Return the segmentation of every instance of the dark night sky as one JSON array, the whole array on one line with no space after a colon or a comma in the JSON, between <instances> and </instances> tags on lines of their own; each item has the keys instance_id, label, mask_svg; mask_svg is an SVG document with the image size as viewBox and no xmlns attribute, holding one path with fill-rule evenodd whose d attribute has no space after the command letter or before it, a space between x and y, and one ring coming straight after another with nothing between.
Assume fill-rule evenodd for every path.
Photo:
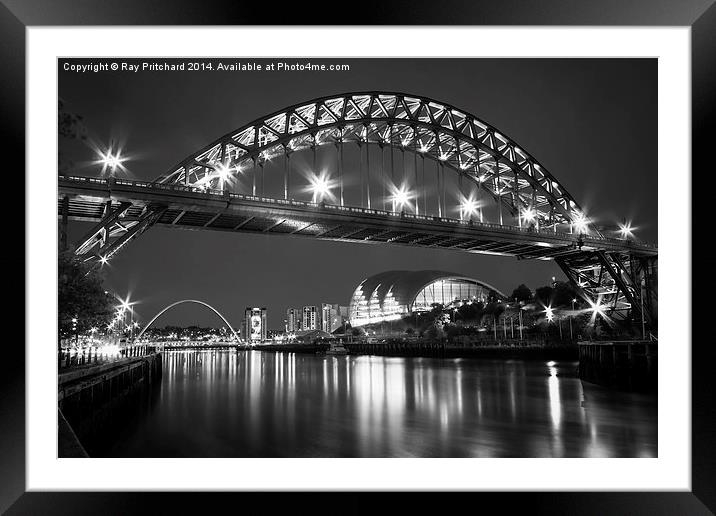
<instances>
[{"instance_id":1,"label":"dark night sky","mask_svg":"<svg viewBox=\"0 0 716 516\"><path fill-rule=\"evenodd\" d=\"M82 115L91 137L106 144L112 139L124 141L124 150L132 159L126 163L132 178L151 180L168 171L174 164L226 133L268 113L321 96L361 90L385 90L424 95L453 105L489 122L529 152L556 177L598 225L613 225L625 218L633 221L638 238L657 242L657 61L653 59L339 59L329 61L351 64L350 72L110 72L88 73L64 72L60 60L59 93L70 111ZM269 328L282 328L286 307L326 302L347 304L354 287L366 276L389 269L440 269L473 276L492 284L509 294L516 285L524 282L533 289L563 275L552 261L518 261L512 258L427 249L328 242L305 238L183 230L153 227L116 256L106 270L106 285L121 294L129 292L141 319L145 322L164 306L179 299L195 298L213 305L238 327L246 306L267 306ZM161 317L156 324L219 325L217 317L197 305L183 305ZM89 163L97 157L87 146L60 138L60 152L74 161L76 174L99 175L100 166ZM71 222L69 238L74 241L89 225Z\"/></svg>"}]
</instances>

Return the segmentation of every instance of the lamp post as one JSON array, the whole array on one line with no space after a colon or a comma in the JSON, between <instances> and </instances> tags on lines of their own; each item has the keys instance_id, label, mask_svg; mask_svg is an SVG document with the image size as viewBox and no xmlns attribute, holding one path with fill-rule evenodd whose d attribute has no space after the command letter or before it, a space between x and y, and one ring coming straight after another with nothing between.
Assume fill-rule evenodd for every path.
<instances>
[{"instance_id":1,"label":"lamp post","mask_svg":"<svg viewBox=\"0 0 716 516\"><path fill-rule=\"evenodd\" d=\"M643 277L640 282L641 284L640 296L641 312L642 332L642 336L643 340L646 340L645 329L644 305L643 299L644 299L645 280Z\"/></svg>"},{"instance_id":2,"label":"lamp post","mask_svg":"<svg viewBox=\"0 0 716 516\"><path fill-rule=\"evenodd\" d=\"M521 307L520 306L518 314L519 316L519 324L520 340L523 340L523 329L522 316L522 312L523 308Z\"/></svg>"},{"instance_id":3,"label":"lamp post","mask_svg":"<svg viewBox=\"0 0 716 516\"><path fill-rule=\"evenodd\" d=\"M562 332L561 319L562 321L561 316L558 320L560 336L560 340L564 339L563 338Z\"/></svg>"},{"instance_id":4,"label":"lamp post","mask_svg":"<svg viewBox=\"0 0 716 516\"><path fill-rule=\"evenodd\" d=\"M77 322L78 321L77 317L73 317L71 321L72 321L72 330L74 334L75 345L78 341L78 337Z\"/></svg>"},{"instance_id":5,"label":"lamp post","mask_svg":"<svg viewBox=\"0 0 716 516\"><path fill-rule=\"evenodd\" d=\"M570 314L569 322L570 324L570 339L573 340L573 336L572 321L574 310L575 308L576 298L573 298L572 301L572 311Z\"/></svg>"}]
</instances>

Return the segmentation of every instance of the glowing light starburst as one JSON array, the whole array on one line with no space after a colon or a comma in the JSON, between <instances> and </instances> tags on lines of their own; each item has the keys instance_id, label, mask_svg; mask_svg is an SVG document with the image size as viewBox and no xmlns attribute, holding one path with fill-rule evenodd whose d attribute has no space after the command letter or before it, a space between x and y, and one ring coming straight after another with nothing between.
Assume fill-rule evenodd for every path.
<instances>
[{"instance_id":1,"label":"glowing light starburst","mask_svg":"<svg viewBox=\"0 0 716 516\"><path fill-rule=\"evenodd\" d=\"M595 302L588 299L587 300L590 306L591 314L591 324L594 324L598 315L602 317L605 322L610 323L610 318L606 315L605 311L605 307L602 303L601 296Z\"/></svg>"},{"instance_id":2,"label":"glowing light starburst","mask_svg":"<svg viewBox=\"0 0 716 516\"><path fill-rule=\"evenodd\" d=\"M238 171L238 168L229 166L221 163L215 167L214 174L205 176L205 180L208 182L215 179L218 179L218 188L222 191L227 184L231 184L234 178L234 172Z\"/></svg>"},{"instance_id":3,"label":"glowing light starburst","mask_svg":"<svg viewBox=\"0 0 716 516\"><path fill-rule=\"evenodd\" d=\"M332 199L333 197L331 190L333 186L331 181L325 173L318 175L313 174L309 177L310 187L313 197L313 202L323 201L326 198Z\"/></svg>"},{"instance_id":4,"label":"glowing light starburst","mask_svg":"<svg viewBox=\"0 0 716 516\"><path fill-rule=\"evenodd\" d=\"M554 311L552 307L551 306L547 306L546 308L545 306L545 312L548 322L552 322L554 318Z\"/></svg>"},{"instance_id":5,"label":"glowing light starburst","mask_svg":"<svg viewBox=\"0 0 716 516\"><path fill-rule=\"evenodd\" d=\"M628 238L632 236L633 236L633 229L630 222L626 222L622 224L619 224L619 231L622 238Z\"/></svg>"},{"instance_id":6,"label":"glowing light starburst","mask_svg":"<svg viewBox=\"0 0 716 516\"><path fill-rule=\"evenodd\" d=\"M111 144L107 149L102 149L98 146L94 144L91 144L99 158L95 163L102 165L101 175L109 174L110 175L115 175L118 170L124 173L128 172L124 164L129 158L122 154L122 150L119 146L115 149Z\"/></svg>"},{"instance_id":7,"label":"glowing light starburst","mask_svg":"<svg viewBox=\"0 0 716 516\"><path fill-rule=\"evenodd\" d=\"M575 212L575 216L573 222L575 231L580 234L588 232L588 226L590 222L588 218L582 213Z\"/></svg>"},{"instance_id":8,"label":"glowing light starburst","mask_svg":"<svg viewBox=\"0 0 716 516\"><path fill-rule=\"evenodd\" d=\"M413 198L413 195L408 188L404 184L400 187L391 187L392 193L390 199L393 204L393 212L397 209L401 209L405 206L409 204L411 199Z\"/></svg>"},{"instance_id":9,"label":"glowing light starburst","mask_svg":"<svg viewBox=\"0 0 716 516\"><path fill-rule=\"evenodd\" d=\"M479 203L475 200L471 198L467 198L469 199L464 199L460 206L463 217L469 217L476 214L479 208Z\"/></svg>"}]
</instances>

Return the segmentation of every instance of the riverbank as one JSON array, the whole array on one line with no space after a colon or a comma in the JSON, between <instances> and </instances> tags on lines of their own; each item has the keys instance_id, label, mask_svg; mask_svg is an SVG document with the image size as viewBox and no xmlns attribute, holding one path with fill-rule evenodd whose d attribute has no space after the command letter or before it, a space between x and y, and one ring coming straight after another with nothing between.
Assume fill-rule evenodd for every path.
<instances>
[{"instance_id":1,"label":"riverbank","mask_svg":"<svg viewBox=\"0 0 716 516\"><path fill-rule=\"evenodd\" d=\"M94 365L78 366L61 372L58 377L58 457L82 457L91 456L93 439L106 435L107 427L106 421L120 408L132 403L135 395L138 391L149 391L148 387L160 383L162 375L162 353L154 353L143 356L123 358L113 362Z\"/></svg>"},{"instance_id":2,"label":"riverbank","mask_svg":"<svg viewBox=\"0 0 716 516\"><path fill-rule=\"evenodd\" d=\"M578 348L576 344L532 344L528 342L492 343L466 345L458 343L417 341L394 341L377 343L355 342L342 343L351 355L401 356L424 357L463 358L515 358L557 360L578 360ZM329 345L325 343L312 343L308 344L255 345L252 349L259 351L303 353L322 353L327 351Z\"/></svg>"},{"instance_id":3,"label":"riverbank","mask_svg":"<svg viewBox=\"0 0 716 516\"><path fill-rule=\"evenodd\" d=\"M579 353L579 377L584 380L616 390L647 392L656 393L658 388L658 343L654 341L586 341L578 343Z\"/></svg>"}]
</instances>

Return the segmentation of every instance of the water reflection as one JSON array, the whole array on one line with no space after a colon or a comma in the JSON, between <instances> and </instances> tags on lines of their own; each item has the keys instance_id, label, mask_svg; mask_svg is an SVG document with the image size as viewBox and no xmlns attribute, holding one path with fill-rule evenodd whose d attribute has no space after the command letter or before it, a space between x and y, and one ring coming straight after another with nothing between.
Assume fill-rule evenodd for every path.
<instances>
[{"instance_id":1,"label":"water reflection","mask_svg":"<svg viewBox=\"0 0 716 516\"><path fill-rule=\"evenodd\" d=\"M94 453L101 456L291 457L655 457L657 452L656 399L648 396L619 393L581 382L576 376L576 363L548 363L533 361L407 358L362 356L321 356L301 354L213 351L174 351L165 354L164 374L156 402L126 423L119 439Z\"/></svg>"}]
</instances>

